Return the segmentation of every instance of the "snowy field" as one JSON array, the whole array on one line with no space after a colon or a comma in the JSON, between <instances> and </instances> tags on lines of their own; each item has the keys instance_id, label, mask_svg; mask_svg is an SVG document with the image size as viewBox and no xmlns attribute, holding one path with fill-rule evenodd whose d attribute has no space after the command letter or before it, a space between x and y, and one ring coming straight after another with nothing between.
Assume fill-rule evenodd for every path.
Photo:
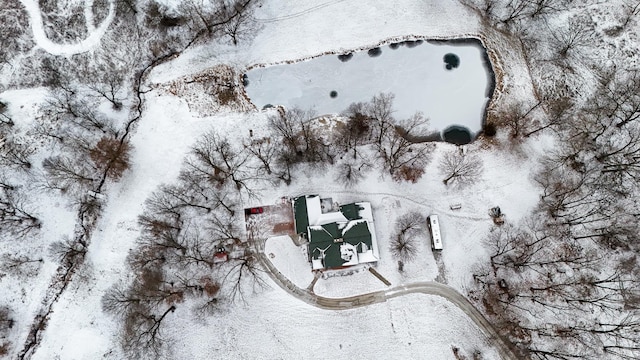
<instances>
[{"instance_id":1,"label":"snowy field","mask_svg":"<svg viewBox=\"0 0 640 360\"><path fill-rule=\"evenodd\" d=\"M381 92L395 94L396 111L393 115L398 119L406 119L419 111L430 120L431 129L441 131L452 125L463 126L475 134L480 130L487 101L487 90L491 82L483 58L484 49L478 44L452 44L432 43L427 41L413 47L402 45L395 49L388 46L380 47L381 54L372 58L366 51L356 51L348 61L341 61L337 55L325 55L295 63L253 68L247 74L248 84L245 88L250 99L259 109L268 104L290 108L313 109L319 115L341 113L352 103L367 101ZM460 57L460 66L447 71L443 58L449 52ZM329 95L335 91L335 98Z\"/></svg>"},{"instance_id":2,"label":"snowy field","mask_svg":"<svg viewBox=\"0 0 640 360\"><path fill-rule=\"evenodd\" d=\"M486 360L499 358L485 337L464 314L452 305L437 297L422 295L411 295L363 308L341 311L321 310L302 303L280 290L265 292L251 299L247 303L197 323L188 320L190 313L176 313L177 323L172 331L172 340L175 344L173 358L203 360L215 358L228 359L323 359L343 358L350 359L414 359L453 360L451 346L459 347L464 355L470 357L475 350L480 350ZM186 337L190 345L184 346Z\"/></svg>"},{"instance_id":3,"label":"snowy field","mask_svg":"<svg viewBox=\"0 0 640 360\"><path fill-rule=\"evenodd\" d=\"M289 236L278 236L267 239L264 251L270 260L276 267L283 274L296 285L301 288L305 288L311 283L313 276L307 258L305 250L303 247L296 246Z\"/></svg>"}]
</instances>

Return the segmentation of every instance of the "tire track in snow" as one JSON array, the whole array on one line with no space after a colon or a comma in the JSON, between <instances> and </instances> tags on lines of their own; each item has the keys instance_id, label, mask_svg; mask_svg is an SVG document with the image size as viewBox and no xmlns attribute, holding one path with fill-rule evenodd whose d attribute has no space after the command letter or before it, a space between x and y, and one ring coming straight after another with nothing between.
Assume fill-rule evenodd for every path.
<instances>
[{"instance_id":1,"label":"tire track in snow","mask_svg":"<svg viewBox=\"0 0 640 360\"><path fill-rule=\"evenodd\" d=\"M91 8L93 3L93 0L85 0L85 21L90 35L78 43L72 44L62 44L56 43L50 40L45 33L41 10L37 0L20 0L20 1L29 15L34 40L38 46L47 52L53 55L71 55L86 52L97 46L99 44L102 37L113 20L115 16L115 0L109 0L109 11L107 16L103 22L96 28L94 22ZM91 16L86 15L91 12Z\"/></svg>"},{"instance_id":2,"label":"tire track in snow","mask_svg":"<svg viewBox=\"0 0 640 360\"><path fill-rule=\"evenodd\" d=\"M309 8L304 10L279 17L262 19L256 18L257 22L267 23L271 23L286 20L292 19L312 12L331 5L346 1L347 0L336 0L324 3Z\"/></svg>"}]
</instances>

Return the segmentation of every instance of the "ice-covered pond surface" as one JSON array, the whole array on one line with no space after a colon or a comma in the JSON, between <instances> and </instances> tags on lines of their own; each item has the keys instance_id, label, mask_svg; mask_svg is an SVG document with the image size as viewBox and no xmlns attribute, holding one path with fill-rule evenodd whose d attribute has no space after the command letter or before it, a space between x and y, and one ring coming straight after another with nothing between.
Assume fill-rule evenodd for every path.
<instances>
[{"instance_id":1,"label":"ice-covered pond surface","mask_svg":"<svg viewBox=\"0 0 640 360\"><path fill-rule=\"evenodd\" d=\"M419 111L429 118L432 130L442 131L451 126L463 126L475 134L481 129L486 105L493 91L493 74L484 49L478 40L457 41L415 42L401 45L381 46L379 55L371 56L375 51L356 51L347 61L343 61L336 55L324 55L306 61L253 68L245 75L246 93L259 110L268 104L315 109L318 114L340 113L354 102L367 101L380 92L389 92L395 94L395 119L404 119ZM458 67L446 66L456 57L459 61Z\"/></svg>"}]
</instances>

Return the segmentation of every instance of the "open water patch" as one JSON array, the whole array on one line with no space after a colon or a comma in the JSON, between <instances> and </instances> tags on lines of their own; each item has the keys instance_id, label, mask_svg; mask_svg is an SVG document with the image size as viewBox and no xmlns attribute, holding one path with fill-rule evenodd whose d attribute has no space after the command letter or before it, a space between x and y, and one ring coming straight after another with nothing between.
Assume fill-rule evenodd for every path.
<instances>
[{"instance_id":1,"label":"open water patch","mask_svg":"<svg viewBox=\"0 0 640 360\"><path fill-rule=\"evenodd\" d=\"M449 53L444 55L443 60L445 64L445 69L450 70L457 68L460 64L460 59L457 55L452 53Z\"/></svg>"},{"instance_id":2,"label":"open water patch","mask_svg":"<svg viewBox=\"0 0 640 360\"><path fill-rule=\"evenodd\" d=\"M462 145L470 143L473 139L473 135L471 134L470 130L465 127L461 126L453 125L444 130L442 134L444 141L458 145Z\"/></svg>"}]
</instances>

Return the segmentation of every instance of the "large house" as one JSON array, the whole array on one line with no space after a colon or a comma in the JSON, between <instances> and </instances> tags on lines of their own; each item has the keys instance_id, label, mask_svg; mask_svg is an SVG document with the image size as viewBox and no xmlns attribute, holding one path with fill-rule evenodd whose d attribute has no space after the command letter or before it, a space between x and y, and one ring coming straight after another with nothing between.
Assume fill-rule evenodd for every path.
<instances>
[{"instance_id":1,"label":"large house","mask_svg":"<svg viewBox=\"0 0 640 360\"><path fill-rule=\"evenodd\" d=\"M330 199L321 199L316 195L305 195L294 199L293 204L296 233L308 239L308 254L313 270L334 269L346 267L364 263L378 262L379 255L370 203L366 202L353 203L339 206L339 209L334 209Z\"/></svg>"}]
</instances>

